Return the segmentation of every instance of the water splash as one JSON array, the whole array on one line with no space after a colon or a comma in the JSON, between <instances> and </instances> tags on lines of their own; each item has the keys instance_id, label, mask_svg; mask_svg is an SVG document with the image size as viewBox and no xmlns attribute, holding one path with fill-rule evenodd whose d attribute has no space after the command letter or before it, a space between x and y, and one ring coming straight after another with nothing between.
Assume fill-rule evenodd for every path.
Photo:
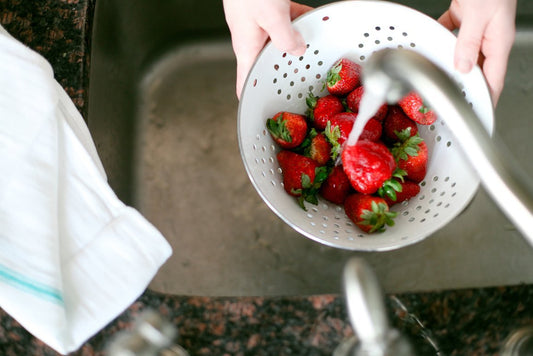
<instances>
[{"instance_id":1,"label":"water splash","mask_svg":"<svg viewBox=\"0 0 533 356\"><path fill-rule=\"evenodd\" d=\"M368 121L373 117L386 100L386 92L385 90L377 92L375 91L371 91L365 88L362 98L361 98L358 115L351 132L345 144L349 146L355 145Z\"/></svg>"}]
</instances>

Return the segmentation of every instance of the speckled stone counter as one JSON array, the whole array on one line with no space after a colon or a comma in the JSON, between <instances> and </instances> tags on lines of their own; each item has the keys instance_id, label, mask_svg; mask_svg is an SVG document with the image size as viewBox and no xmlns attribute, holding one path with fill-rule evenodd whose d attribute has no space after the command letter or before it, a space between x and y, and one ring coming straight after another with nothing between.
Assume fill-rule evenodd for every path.
<instances>
[{"instance_id":1,"label":"speckled stone counter","mask_svg":"<svg viewBox=\"0 0 533 356\"><path fill-rule=\"evenodd\" d=\"M179 328L178 342L193 355L330 355L343 339L352 335L343 298L339 295L322 295L299 297L274 297L216 298L162 295L148 290L122 314L72 355L104 355L106 345L117 332L130 329L136 316L145 309L154 309ZM435 347L444 355L495 355L510 332L524 326L533 324L533 285L392 295L387 295L386 299L392 324L409 337L420 354L436 354ZM82 114L86 118L91 19L95 0L46 0L40 1L0 0L0 22L10 33L49 60L54 69L56 78L71 97ZM32 336L0 308L0 355L58 355L54 351ZM435 345L428 345L428 339L434 340Z\"/></svg>"}]
</instances>

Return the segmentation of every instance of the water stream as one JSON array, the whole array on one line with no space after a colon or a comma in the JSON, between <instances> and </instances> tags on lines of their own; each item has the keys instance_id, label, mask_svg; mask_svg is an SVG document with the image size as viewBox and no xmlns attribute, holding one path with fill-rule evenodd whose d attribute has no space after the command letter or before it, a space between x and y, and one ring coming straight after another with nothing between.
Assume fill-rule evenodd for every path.
<instances>
[{"instance_id":1,"label":"water stream","mask_svg":"<svg viewBox=\"0 0 533 356\"><path fill-rule=\"evenodd\" d=\"M347 140L346 145L350 146L356 144L358 139L363 131L367 123L376 113L386 100L386 91L384 90L380 92L371 91L366 88L360 102L359 111L353 127Z\"/></svg>"}]
</instances>

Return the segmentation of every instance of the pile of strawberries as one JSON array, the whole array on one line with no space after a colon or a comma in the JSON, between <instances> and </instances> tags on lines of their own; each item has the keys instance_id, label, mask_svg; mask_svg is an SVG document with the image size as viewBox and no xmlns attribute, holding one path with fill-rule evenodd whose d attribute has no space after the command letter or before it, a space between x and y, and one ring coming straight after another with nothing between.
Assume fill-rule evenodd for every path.
<instances>
[{"instance_id":1,"label":"pile of strawberries","mask_svg":"<svg viewBox=\"0 0 533 356\"><path fill-rule=\"evenodd\" d=\"M364 89L360 80L361 66L347 58L341 58L328 70L325 85L327 92L324 96L316 96L310 93L306 100L308 111L304 114L282 111L267 119L266 126L271 136L281 149L276 157L282 170L284 188L287 193L297 198L299 205L305 210L305 202L318 205L318 196L344 207L346 214L361 230L368 233L384 231L386 227L394 225L395 212L388 209L393 205L412 198L420 192L420 182L425 178L428 158L427 146L418 133L418 125L431 125L436 119L435 113L426 107L417 93L411 92L395 105L383 104L374 116L369 120L355 145L344 145L358 116L359 105Z\"/></svg>"}]
</instances>

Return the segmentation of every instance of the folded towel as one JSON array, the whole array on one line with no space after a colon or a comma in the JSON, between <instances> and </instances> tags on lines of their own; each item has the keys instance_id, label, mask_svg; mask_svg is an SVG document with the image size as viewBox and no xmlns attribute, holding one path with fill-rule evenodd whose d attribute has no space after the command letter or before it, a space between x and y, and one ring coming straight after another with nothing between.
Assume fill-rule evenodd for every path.
<instances>
[{"instance_id":1,"label":"folded towel","mask_svg":"<svg viewBox=\"0 0 533 356\"><path fill-rule=\"evenodd\" d=\"M66 93L54 79L52 68L45 59L13 38L0 25L0 306L32 334L60 353L65 354L75 350L127 308L145 289L159 268L171 254L170 246L160 232L136 210L123 204L108 185L103 168L85 122Z\"/></svg>"}]
</instances>

